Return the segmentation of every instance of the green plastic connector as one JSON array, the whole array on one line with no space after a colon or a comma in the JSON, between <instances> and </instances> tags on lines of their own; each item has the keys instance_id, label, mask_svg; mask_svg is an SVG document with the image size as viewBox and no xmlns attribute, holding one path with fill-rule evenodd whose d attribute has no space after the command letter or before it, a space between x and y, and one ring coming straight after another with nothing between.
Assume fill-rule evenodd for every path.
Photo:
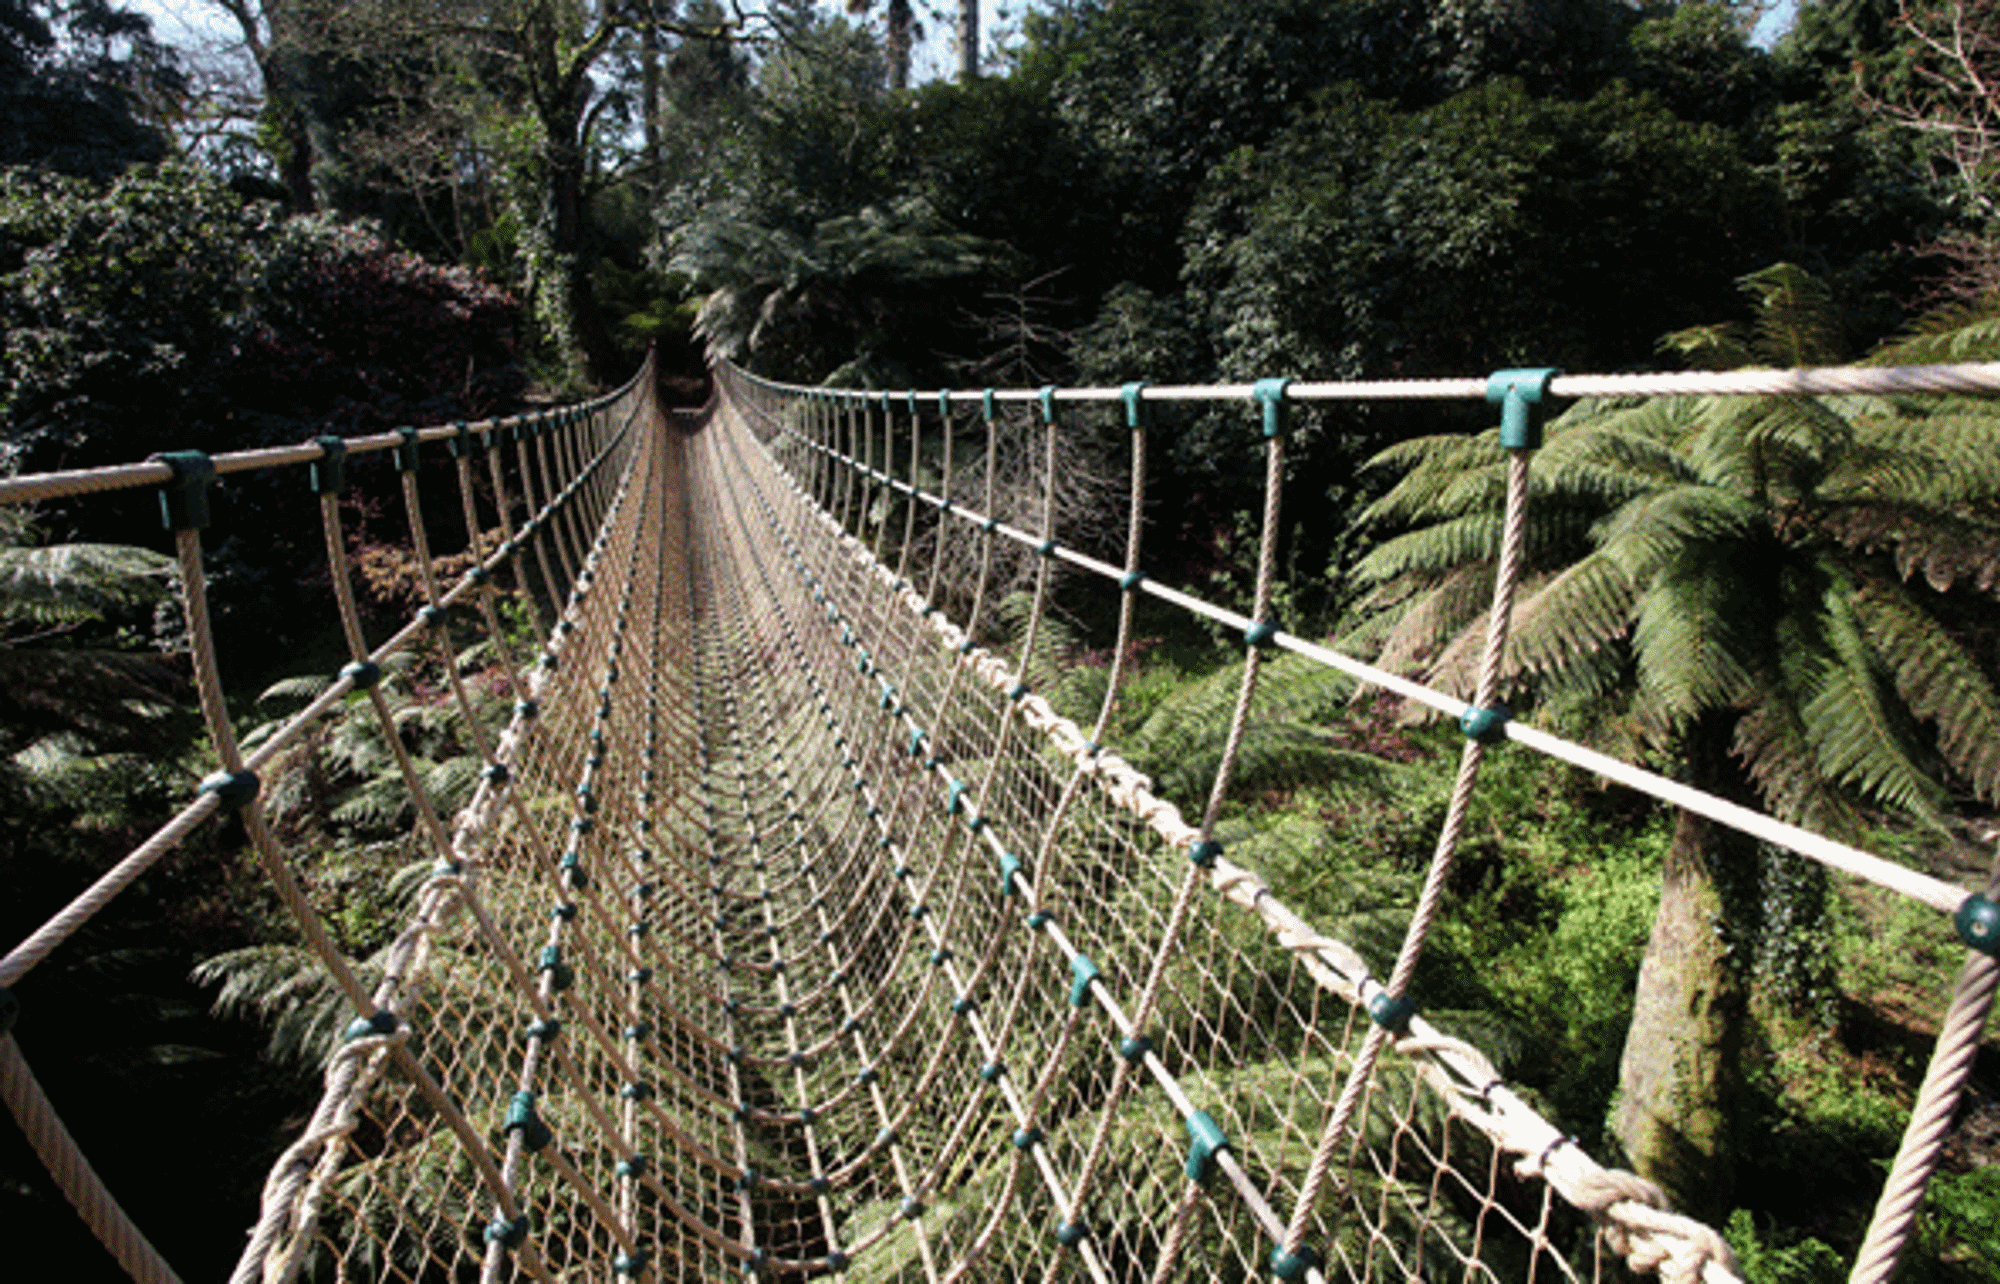
<instances>
[{"instance_id":1,"label":"green plastic connector","mask_svg":"<svg viewBox=\"0 0 2000 1284\"><path fill-rule=\"evenodd\" d=\"M997 414L995 402L995 389L987 388L981 392L981 400L982 416L985 421L990 424L996 420Z\"/></svg>"},{"instance_id":2,"label":"green plastic connector","mask_svg":"<svg viewBox=\"0 0 2000 1284\"><path fill-rule=\"evenodd\" d=\"M535 1106L535 1093L523 1090L512 1094L502 1133L520 1132L523 1148L534 1154L544 1148L553 1140L552 1130L540 1119Z\"/></svg>"},{"instance_id":3,"label":"green plastic connector","mask_svg":"<svg viewBox=\"0 0 2000 1284\"><path fill-rule=\"evenodd\" d=\"M317 495L332 495L342 493L345 485L345 459L348 443L342 438L330 434L314 437L312 444L322 449L322 457L309 464L309 482L312 492Z\"/></svg>"},{"instance_id":4,"label":"green plastic connector","mask_svg":"<svg viewBox=\"0 0 2000 1284\"><path fill-rule=\"evenodd\" d=\"M355 690L368 690L379 684L382 674L380 667L374 661L366 659L352 662L342 667L338 674L339 678L348 680Z\"/></svg>"},{"instance_id":5,"label":"green plastic connector","mask_svg":"<svg viewBox=\"0 0 2000 1284\"><path fill-rule=\"evenodd\" d=\"M156 453L151 461L166 464L173 472L173 478L161 486L160 499L164 528L172 532L204 530L210 523L209 491L215 480L214 464L208 455L198 450Z\"/></svg>"},{"instance_id":6,"label":"green plastic connector","mask_svg":"<svg viewBox=\"0 0 2000 1284\"><path fill-rule=\"evenodd\" d=\"M508 1249L518 1248L523 1243L529 1228L528 1218L524 1216L510 1220L497 1215L485 1226L484 1239L487 1244L496 1244Z\"/></svg>"},{"instance_id":7,"label":"green plastic connector","mask_svg":"<svg viewBox=\"0 0 2000 1284\"><path fill-rule=\"evenodd\" d=\"M1490 708L1470 707L1460 717L1460 727L1466 737L1484 744L1494 744L1505 740L1505 727L1511 716L1511 712L1505 704L1497 703Z\"/></svg>"},{"instance_id":8,"label":"green plastic connector","mask_svg":"<svg viewBox=\"0 0 2000 1284\"><path fill-rule=\"evenodd\" d=\"M997 1083L1005 1074L1005 1067L1003 1063L996 1061L983 1063L978 1072L981 1079L988 1083Z\"/></svg>"},{"instance_id":9,"label":"green plastic connector","mask_svg":"<svg viewBox=\"0 0 2000 1284\"><path fill-rule=\"evenodd\" d=\"M553 1018L531 1022L526 1028L525 1033L526 1037L546 1042L554 1039L560 1034L561 1022Z\"/></svg>"},{"instance_id":10,"label":"green plastic connector","mask_svg":"<svg viewBox=\"0 0 2000 1284\"><path fill-rule=\"evenodd\" d=\"M1217 1152L1229 1146L1226 1134L1207 1111L1197 1111L1187 1119L1185 1124L1190 1140L1186 1165L1188 1179L1205 1185L1215 1170Z\"/></svg>"},{"instance_id":11,"label":"green plastic connector","mask_svg":"<svg viewBox=\"0 0 2000 1284\"><path fill-rule=\"evenodd\" d=\"M937 394L938 404L938 411L942 422L948 427L951 421L950 390L941 389Z\"/></svg>"},{"instance_id":12,"label":"green plastic connector","mask_svg":"<svg viewBox=\"0 0 2000 1284\"><path fill-rule=\"evenodd\" d=\"M1056 391L1056 386L1051 384L1038 389L1037 398L1044 424L1053 426L1055 422L1054 396Z\"/></svg>"},{"instance_id":13,"label":"green plastic connector","mask_svg":"<svg viewBox=\"0 0 2000 1284\"><path fill-rule=\"evenodd\" d=\"M400 1025L396 1014L384 1009L362 1017L358 1017L343 1030L342 1041L351 1041L364 1038L394 1034Z\"/></svg>"},{"instance_id":14,"label":"green plastic connector","mask_svg":"<svg viewBox=\"0 0 2000 1284\"><path fill-rule=\"evenodd\" d=\"M1983 893L1974 892L1965 898L1954 913L1954 924L1961 941L1970 948L1988 955L2000 957L2000 906Z\"/></svg>"},{"instance_id":15,"label":"green plastic connector","mask_svg":"<svg viewBox=\"0 0 2000 1284\"><path fill-rule=\"evenodd\" d=\"M1272 644L1280 630L1277 621L1255 621L1245 631L1245 643L1249 648L1264 649Z\"/></svg>"},{"instance_id":16,"label":"green plastic connector","mask_svg":"<svg viewBox=\"0 0 2000 1284\"><path fill-rule=\"evenodd\" d=\"M1553 367L1498 370L1489 376L1486 393L1487 402L1501 406L1500 443L1507 450L1534 450L1542 444L1542 407L1550 382L1561 372Z\"/></svg>"},{"instance_id":17,"label":"green plastic connector","mask_svg":"<svg viewBox=\"0 0 2000 1284\"><path fill-rule=\"evenodd\" d=\"M1070 965L1073 979L1068 997L1072 1006L1081 1007L1087 1003L1091 984L1101 978L1101 971L1088 957L1079 953L1072 958Z\"/></svg>"},{"instance_id":18,"label":"green plastic connector","mask_svg":"<svg viewBox=\"0 0 2000 1284\"><path fill-rule=\"evenodd\" d=\"M1318 1254L1313 1250L1303 1245L1295 1251L1288 1251L1281 1245L1274 1248L1269 1259L1269 1266L1275 1278L1288 1284L1294 1284L1305 1279L1309 1271L1318 1268L1321 1264Z\"/></svg>"},{"instance_id":19,"label":"green plastic connector","mask_svg":"<svg viewBox=\"0 0 2000 1284\"><path fill-rule=\"evenodd\" d=\"M1119 1057L1129 1063L1140 1063L1148 1052L1152 1051L1152 1046L1149 1038L1143 1035L1136 1035L1123 1038L1118 1045Z\"/></svg>"},{"instance_id":20,"label":"green plastic connector","mask_svg":"<svg viewBox=\"0 0 2000 1284\"><path fill-rule=\"evenodd\" d=\"M649 1251L641 1249L633 1253L619 1253L614 1259L613 1265L615 1273L621 1276L631 1276L639 1274L651 1260Z\"/></svg>"},{"instance_id":21,"label":"green plastic connector","mask_svg":"<svg viewBox=\"0 0 2000 1284\"><path fill-rule=\"evenodd\" d=\"M420 430L413 426L402 426L395 430L401 440L392 452L394 467L398 473L407 473L416 471L420 464Z\"/></svg>"},{"instance_id":22,"label":"green plastic connector","mask_svg":"<svg viewBox=\"0 0 2000 1284\"><path fill-rule=\"evenodd\" d=\"M1200 839L1189 845L1189 860L1196 866L1203 869L1212 869L1216 861L1224 851L1224 846L1220 841L1213 839Z\"/></svg>"},{"instance_id":23,"label":"green plastic connector","mask_svg":"<svg viewBox=\"0 0 2000 1284\"><path fill-rule=\"evenodd\" d=\"M1147 385L1143 382L1129 382L1121 386L1120 394L1126 410L1126 425L1130 428L1137 429L1144 428L1146 421L1145 404L1143 394Z\"/></svg>"},{"instance_id":24,"label":"green plastic connector","mask_svg":"<svg viewBox=\"0 0 2000 1284\"><path fill-rule=\"evenodd\" d=\"M1367 1010L1372 1021L1378 1026L1391 1033L1398 1034L1405 1032L1416 1009L1414 1001L1407 996L1393 996L1385 991L1379 991L1367 1001Z\"/></svg>"},{"instance_id":25,"label":"green plastic connector","mask_svg":"<svg viewBox=\"0 0 2000 1284\"><path fill-rule=\"evenodd\" d=\"M1066 1248L1073 1248L1084 1240L1089 1234L1087 1223L1080 1219L1059 1224L1054 1235L1059 1245Z\"/></svg>"},{"instance_id":26,"label":"green plastic connector","mask_svg":"<svg viewBox=\"0 0 2000 1284\"><path fill-rule=\"evenodd\" d=\"M1289 425L1287 393L1291 380L1283 378L1268 378L1257 381L1253 387L1252 397L1260 405L1263 436L1268 439L1280 438L1288 434Z\"/></svg>"},{"instance_id":27,"label":"green plastic connector","mask_svg":"<svg viewBox=\"0 0 2000 1284\"><path fill-rule=\"evenodd\" d=\"M1018 1150L1030 1150L1044 1139L1044 1135L1039 1128L1030 1127L1016 1130L1012 1135L1011 1144Z\"/></svg>"},{"instance_id":28,"label":"green plastic connector","mask_svg":"<svg viewBox=\"0 0 2000 1284\"><path fill-rule=\"evenodd\" d=\"M246 769L234 772L218 771L203 778L198 785L198 792L215 795L224 807L239 810L254 800L260 792L260 781L256 774Z\"/></svg>"},{"instance_id":29,"label":"green plastic connector","mask_svg":"<svg viewBox=\"0 0 2000 1284\"><path fill-rule=\"evenodd\" d=\"M483 434L473 432L467 423L461 421L454 424L455 432L448 442L452 458L474 459L483 456L485 444Z\"/></svg>"},{"instance_id":30,"label":"green plastic connector","mask_svg":"<svg viewBox=\"0 0 2000 1284\"><path fill-rule=\"evenodd\" d=\"M1121 591L1128 593L1136 592L1146 579L1145 573L1135 570L1124 573L1121 577L1119 583Z\"/></svg>"},{"instance_id":31,"label":"green plastic connector","mask_svg":"<svg viewBox=\"0 0 2000 1284\"><path fill-rule=\"evenodd\" d=\"M616 1175L623 1178L641 1179L648 1169L651 1160L644 1152L633 1154L629 1159L620 1161L616 1167Z\"/></svg>"},{"instance_id":32,"label":"green plastic connector","mask_svg":"<svg viewBox=\"0 0 2000 1284\"><path fill-rule=\"evenodd\" d=\"M1020 857L1009 851L1003 851L999 858L1001 893L1003 897L1013 897L1018 894L1013 879L1023 870L1023 863Z\"/></svg>"}]
</instances>

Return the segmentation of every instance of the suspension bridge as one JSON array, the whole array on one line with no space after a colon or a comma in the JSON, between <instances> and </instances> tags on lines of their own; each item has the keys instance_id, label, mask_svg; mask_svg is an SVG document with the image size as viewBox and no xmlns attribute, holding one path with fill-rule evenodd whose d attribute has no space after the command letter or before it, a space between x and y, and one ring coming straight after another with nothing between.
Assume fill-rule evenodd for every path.
<instances>
[{"instance_id":1,"label":"suspension bridge","mask_svg":"<svg viewBox=\"0 0 2000 1284\"><path fill-rule=\"evenodd\" d=\"M648 370L619 392L561 410L225 455L169 454L125 467L0 479L0 502L19 505L150 487L175 542L196 688L217 763L181 811L0 959L0 1095L78 1213L135 1281L179 1279L81 1154L31 1070L36 1015L12 991L84 924L200 827L234 812L298 932L353 1016L326 1056L320 1103L271 1171L232 1282L794 1278L1179 1280L1596 1279L1630 1271L1684 1284L1738 1279L1729 1245L1636 1176L1601 1165L1511 1089L1480 1049L1427 1023L1408 985L1443 897L1484 753L1497 744L1548 755L1930 906L1968 948L1955 992L1940 998L1937 1049L1851 1278L1884 1281L1894 1271L1972 1064L1995 985L2000 916L1989 897L1706 795L1512 719L1496 699L1544 406L1574 397L1995 393L2000 365L1588 377L1527 370L1453 381L885 393L782 386L724 367L704 411L663 411ZM1465 702L1289 633L1274 616L1287 432L1295 406L1336 401L1489 402L1508 462L1505 524L1476 697ZM1422 893L1387 972L1297 914L1215 837L1261 676L1277 663L1327 666L1459 722L1465 749ZM206 606L203 542L212 484L254 470L288 470L319 505L335 614L351 659L325 691L253 746L237 739ZM365 970L337 949L266 817L261 775L341 708L378 720L433 863L393 944ZM1147 576L1148 419L1163 402L1233 403L1266 467L1258 572L1247 616ZM1143 596L1240 635L1245 659L1227 744L1199 816L1166 802L1107 740ZM1107 689L1091 726L1063 717L1028 680L1057 572L1098 579L1121 603ZM387 638L367 637L340 501L372 455L391 463L426 604ZM468 805L446 815L398 736L392 674L407 655L434 657L484 769ZM1114 414L1128 449L1124 511L1091 530L1060 528L1065 421ZM452 577L430 542L418 470L449 454L465 536ZM480 717L461 677L453 629L481 633L516 694L503 723ZM1003 587L1030 585L1025 638L1012 656L984 643ZM527 655L502 625L503 593L536 603L538 650Z\"/></svg>"}]
</instances>

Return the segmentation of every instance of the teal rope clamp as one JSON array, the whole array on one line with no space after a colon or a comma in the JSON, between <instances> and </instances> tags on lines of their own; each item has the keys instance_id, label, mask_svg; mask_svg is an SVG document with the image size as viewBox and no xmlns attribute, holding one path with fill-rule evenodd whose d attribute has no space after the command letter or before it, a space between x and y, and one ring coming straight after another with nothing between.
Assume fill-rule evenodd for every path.
<instances>
[{"instance_id":1,"label":"teal rope clamp","mask_svg":"<svg viewBox=\"0 0 2000 1284\"><path fill-rule=\"evenodd\" d=\"M1496 371L1488 377L1486 401L1501 406L1500 445L1507 450L1534 450L1542 445L1542 407L1550 382L1561 373L1557 368L1519 368Z\"/></svg>"},{"instance_id":2,"label":"teal rope clamp","mask_svg":"<svg viewBox=\"0 0 2000 1284\"><path fill-rule=\"evenodd\" d=\"M261 788L259 779L255 773L246 769L234 772L218 771L203 778L197 786L198 792L215 795L224 807L239 810L257 798Z\"/></svg>"},{"instance_id":3,"label":"teal rope clamp","mask_svg":"<svg viewBox=\"0 0 2000 1284\"><path fill-rule=\"evenodd\" d=\"M1085 1221L1079 1219L1061 1223L1056 1228L1055 1237L1059 1245L1066 1248L1073 1248L1089 1236L1089 1227Z\"/></svg>"},{"instance_id":4,"label":"teal rope clamp","mask_svg":"<svg viewBox=\"0 0 2000 1284\"><path fill-rule=\"evenodd\" d=\"M419 466L420 430L413 426L403 426L394 430L401 440L393 449L392 456L395 470L399 473L415 472Z\"/></svg>"},{"instance_id":5,"label":"teal rope clamp","mask_svg":"<svg viewBox=\"0 0 2000 1284\"><path fill-rule=\"evenodd\" d=\"M995 399L995 390L991 388L985 388L981 394L982 418L990 424L997 418Z\"/></svg>"},{"instance_id":6,"label":"teal rope clamp","mask_svg":"<svg viewBox=\"0 0 2000 1284\"><path fill-rule=\"evenodd\" d=\"M394 1034L400 1025L395 1013L382 1009L366 1016L358 1017L345 1028L342 1035L343 1041L348 1042L364 1038Z\"/></svg>"},{"instance_id":7,"label":"teal rope clamp","mask_svg":"<svg viewBox=\"0 0 2000 1284\"><path fill-rule=\"evenodd\" d=\"M1037 393L1037 399L1041 412L1044 424L1052 426L1056 423L1054 403L1056 385L1051 384L1042 386Z\"/></svg>"},{"instance_id":8,"label":"teal rope clamp","mask_svg":"<svg viewBox=\"0 0 2000 1284\"><path fill-rule=\"evenodd\" d=\"M1197 1111L1186 1119L1185 1125L1190 1141L1185 1170L1189 1180L1205 1185L1215 1170L1217 1152L1228 1147L1229 1143L1224 1131L1207 1111Z\"/></svg>"},{"instance_id":9,"label":"teal rope clamp","mask_svg":"<svg viewBox=\"0 0 2000 1284\"><path fill-rule=\"evenodd\" d=\"M1073 978L1069 993L1069 1000L1072 1006L1081 1008L1087 1001L1092 983L1101 979L1101 971L1088 956L1079 953L1071 959L1070 966Z\"/></svg>"},{"instance_id":10,"label":"teal rope clamp","mask_svg":"<svg viewBox=\"0 0 2000 1284\"><path fill-rule=\"evenodd\" d=\"M2000 957L2000 906L1983 893L1974 892L1965 898L1954 913L1954 925L1962 942L1970 948L1992 957Z\"/></svg>"},{"instance_id":11,"label":"teal rope clamp","mask_svg":"<svg viewBox=\"0 0 2000 1284\"><path fill-rule=\"evenodd\" d=\"M1505 726L1511 718L1511 712L1505 704L1497 703L1491 707L1469 707L1460 717L1460 728L1465 736L1482 744L1496 744L1506 739Z\"/></svg>"},{"instance_id":12,"label":"teal rope clamp","mask_svg":"<svg viewBox=\"0 0 2000 1284\"><path fill-rule=\"evenodd\" d=\"M368 690L379 684L383 673L378 664L371 660L364 659L352 662L339 669L338 677L349 680L354 690Z\"/></svg>"},{"instance_id":13,"label":"teal rope clamp","mask_svg":"<svg viewBox=\"0 0 2000 1284\"><path fill-rule=\"evenodd\" d=\"M649 1157L643 1153L635 1153L631 1158L619 1162L616 1167L616 1175L622 1178L640 1178L645 1174L650 1163Z\"/></svg>"},{"instance_id":14,"label":"teal rope clamp","mask_svg":"<svg viewBox=\"0 0 2000 1284\"><path fill-rule=\"evenodd\" d=\"M1319 1255L1309 1247L1302 1245L1295 1251L1288 1251L1281 1245L1274 1248L1269 1259L1269 1267L1275 1278L1288 1284L1292 1284L1305 1279L1308 1272L1321 1266Z\"/></svg>"},{"instance_id":15,"label":"teal rope clamp","mask_svg":"<svg viewBox=\"0 0 2000 1284\"><path fill-rule=\"evenodd\" d=\"M1020 857L1009 851L1003 851L999 858L1001 893L1002 897L1013 897L1017 895L1014 879L1023 869L1023 863Z\"/></svg>"},{"instance_id":16,"label":"teal rope clamp","mask_svg":"<svg viewBox=\"0 0 2000 1284\"><path fill-rule=\"evenodd\" d=\"M1263 437L1269 439L1281 438L1289 434L1289 423L1287 395L1291 380L1284 378L1265 378L1253 384L1252 397L1260 406Z\"/></svg>"},{"instance_id":17,"label":"teal rope clamp","mask_svg":"<svg viewBox=\"0 0 2000 1284\"><path fill-rule=\"evenodd\" d=\"M460 421L454 424L455 432L449 440L450 452L453 458L478 458L484 455L485 443L483 434L474 432L467 423Z\"/></svg>"},{"instance_id":18,"label":"teal rope clamp","mask_svg":"<svg viewBox=\"0 0 2000 1284\"><path fill-rule=\"evenodd\" d=\"M1220 841L1212 839L1201 839L1189 844L1189 858L1192 864L1203 869L1212 869L1224 850L1224 846Z\"/></svg>"},{"instance_id":19,"label":"teal rope clamp","mask_svg":"<svg viewBox=\"0 0 2000 1284\"><path fill-rule=\"evenodd\" d=\"M543 948L538 958L537 972L549 974L552 993L566 991L573 983L574 977L573 970L562 960L562 951L560 945L548 945Z\"/></svg>"},{"instance_id":20,"label":"teal rope clamp","mask_svg":"<svg viewBox=\"0 0 2000 1284\"><path fill-rule=\"evenodd\" d=\"M642 1271L650 1261L650 1252L642 1249L630 1254L620 1252L614 1259L613 1266L615 1274L623 1276L635 1275Z\"/></svg>"},{"instance_id":21,"label":"teal rope clamp","mask_svg":"<svg viewBox=\"0 0 2000 1284\"><path fill-rule=\"evenodd\" d=\"M525 1216L509 1220L497 1214L484 1228L484 1243L496 1244L508 1249L517 1248L523 1243L529 1228L529 1219Z\"/></svg>"},{"instance_id":22,"label":"teal rope clamp","mask_svg":"<svg viewBox=\"0 0 2000 1284\"><path fill-rule=\"evenodd\" d=\"M173 472L173 478L163 484L159 493L163 525L169 531L198 531L206 528L210 522L209 491L216 477L213 460L201 451L161 452L152 456L150 461L166 464Z\"/></svg>"},{"instance_id":23,"label":"teal rope clamp","mask_svg":"<svg viewBox=\"0 0 2000 1284\"><path fill-rule=\"evenodd\" d=\"M531 1152L539 1152L553 1140L552 1130L540 1119L535 1106L535 1093L526 1090L513 1093L505 1118L503 1133L520 1132L523 1148Z\"/></svg>"},{"instance_id":24,"label":"teal rope clamp","mask_svg":"<svg viewBox=\"0 0 2000 1284\"><path fill-rule=\"evenodd\" d=\"M317 495L340 494L345 488L345 459L348 443L341 437L330 435L321 435L312 439L312 444L320 448L323 456L309 464L309 481L312 492Z\"/></svg>"},{"instance_id":25,"label":"teal rope clamp","mask_svg":"<svg viewBox=\"0 0 2000 1284\"><path fill-rule=\"evenodd\" d=\"M1146 423L1146 414L1143 394L1147 385L1143 382L1129 382L1121 386L1120 396L1125 407L1127 428L1142 429Z\"/></svg>"},{"instance_id":26,"label":"teal rope clamp","mask_svg":"<svg viewBox=\"0 0 2000 1284\"><path fill-rule=\"evenodd\" d=\"M1248 647L1261 650L1267 648L1273 644L1280 629L1279 623L1267 620L1254 622L1245 629L1245 643Z\"/></svg>"},{"instance_id":27,"label":"teal rope clamp","mask_svg":"<svg viewBox=\"0 0 2000 1284\"><path fill-rule=\"evenodd\" d=\"M1379 991L1367 1001L1366 1007L1371 1020L1378 1026L1390 1033L1399 1035L1407 1031L1411 1019L1416 1013L1416 1004L1407 996L1394 996L1385 991Z\"/></svg>"}]
</instances>

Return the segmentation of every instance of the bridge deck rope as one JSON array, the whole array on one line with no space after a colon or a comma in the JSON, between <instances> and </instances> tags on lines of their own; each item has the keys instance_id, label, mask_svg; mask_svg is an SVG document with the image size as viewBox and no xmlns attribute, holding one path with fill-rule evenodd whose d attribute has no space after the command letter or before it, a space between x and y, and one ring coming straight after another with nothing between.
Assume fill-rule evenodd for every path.
<instances>
[{"instance_id":1,"label":"bridge deck rope","mask_svg":"<svg viewBox=\"0 0 2000 1284\"><path fill-rule=\"evenodd\" d=\"M1287 413L1299 401L1488 398L1493 380L879 394L785 387L722 368L716 401L698 417L661 412L648 374L592 403L534 415L0 482L0 502L30 503L159 485L179 556L197 686L220 767L176 816L0 960L0 986L12 987L199 826L230 810L353 1020L328 1052L320 1105L273 1169L233 1281L797 1277L843 1272L948 1283L993 1275L1165 1281L1205 1276L1597 1278L1606 1252L1679 1284L1736 1279L1729 1246L1634 1175L1604 1168L1509 1089L1484 1053L1426 1022L1407 994L1488 746L1512 740L1953 914L1980 895L1692 790L1495 713L1533 442L1511 441L1505 537L1477 693L1469 704L1284 631L1273 616ZM1328 666L1464 721L1469 738L1422 896L1388 976L1290 910L1214 836L1267 669L1288 662ZM302 466L318 504L347 664L322 694L253 746L238 745L204 608L205 494L215 475ZM373 959L347 959L327 934L257 794L330 715L374 721L416 816L407 850L428 864L401 933ZM1148 405L1236 399L1264 442L1266 483L1254 604L1247 617L1146 577L1143 550ZM1245 662L1225 748L1199 820L1191 823L1107 743L1142 594L1243 634ZM1888 1278L1962 1089L2000 970L1971 950L1854 1279ZM390 455L426 605L372 648L354 598L339 499L358 460ZM2000 392L2000 366L1540 378L1536 395ZM1088 732L1044 698L1036 656L1057 569L1100 577L1120 595L1109 684ZM135 1280L177 1279L82 1157L34 1082L16 1034L34 1030L32 1005L0 1056L0 1091L72 1202ZM1130 447L1124 539L1061 529L1064 415L1122 406ZM453 723L483 770L469 802L449 818L400 739L394 669L416 660L440 672ZM419 476L445 445L469 568L447 585L429 541ZM1025 582L1028 618L1011 656L988 646L996 601ZM500 608L508 592L530 603L542 641L526 664ZM457 645L470 632L492 650L487 673L462 673Z\"/></svg>"}]
</instances>

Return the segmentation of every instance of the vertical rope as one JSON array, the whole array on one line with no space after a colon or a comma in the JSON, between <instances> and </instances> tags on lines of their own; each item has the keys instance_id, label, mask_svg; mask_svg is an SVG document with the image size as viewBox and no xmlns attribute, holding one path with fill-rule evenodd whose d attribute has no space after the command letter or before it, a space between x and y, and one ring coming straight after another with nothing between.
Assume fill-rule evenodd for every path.
<instances>
[{"instance_id":1,"label":"vertical rope","mask_svg":"<svg viewBox=\"0 0 2000 1284\"><path fill-rule=\"evenodd\" d=\"M1479 738L1467 737L1448 807L1420 897L1384 992L1392 1000L1402 999L1437 911L1463 829L1485 745ZM1525 542L1530 454L1525 448L1508 451L1506 503L1498 568L1475 704L1481 710L1495 705L1512 607ZM1383 1024L1371 1024L1310 1162L1282 1248L1296 1255L1305 1243L1317 1198L1390 1033Z\"/></svg>"}]
</instances>

